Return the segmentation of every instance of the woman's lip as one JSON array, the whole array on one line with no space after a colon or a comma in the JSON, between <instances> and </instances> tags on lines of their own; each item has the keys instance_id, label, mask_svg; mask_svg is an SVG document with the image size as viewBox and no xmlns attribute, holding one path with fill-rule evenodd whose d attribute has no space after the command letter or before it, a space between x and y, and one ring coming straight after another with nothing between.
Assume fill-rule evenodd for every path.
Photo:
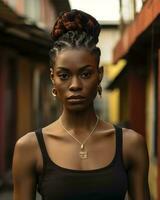
<instances>
[{"instance_id":1,"label":"woman's lip","mask_svg":"<svg viewBox=\"0 0 160 200\"><path fill-rule=\"evenodd\" d=\"M84 101L86 99L84 98L80 97L82 98L68 98L67 101L71 103L79 103Z\"/></svg>"},{"instance_id":2,"label":"woman's lip","mask_svg":"<svg viewBox=\"0 0 160 200\"><path fill-rule=\"evenodd\" d=\"M84 97L79 95L77 96L71 96L66 99L84 99Z\"/></svg>"}]
</instances>

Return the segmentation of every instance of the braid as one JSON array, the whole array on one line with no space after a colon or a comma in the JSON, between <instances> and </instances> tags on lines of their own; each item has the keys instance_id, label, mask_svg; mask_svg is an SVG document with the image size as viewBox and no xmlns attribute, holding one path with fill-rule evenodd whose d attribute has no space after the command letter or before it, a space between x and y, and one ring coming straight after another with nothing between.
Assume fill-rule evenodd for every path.
<instances>
[{"instance_id":1,"label":"braid","mask_svg":"<svg viewBox=\"0 0 160 200\"><path fill-rule=\"evenodd\" d=\"M78 10L72 10L69 12L65 12L60 15L57 20L55 24L51 33L51 35L53 43L52 49L50 51L50 56L51 66L54 66L54 59L55 57L58 53L59 52L65 48L85 48L89 50L90 52L95 54L97 59L97 63L99 64L100 54L101 54L100 50L96 45L98 41L98 37L100 32L100 26L96 19L94 18L90 15L82 11Z\"/></svg>"}]
</instances>

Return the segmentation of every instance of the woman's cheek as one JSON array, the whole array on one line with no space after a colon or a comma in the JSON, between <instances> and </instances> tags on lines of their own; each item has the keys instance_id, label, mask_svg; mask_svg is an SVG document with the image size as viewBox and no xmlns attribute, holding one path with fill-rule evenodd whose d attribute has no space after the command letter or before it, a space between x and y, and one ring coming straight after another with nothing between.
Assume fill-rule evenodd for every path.
<instances>
[{"instance_id":1,"label":"woman's cheek","mask_svg":"<svg viewBox=\"0 0 160 200\"><path fill-rule=\"evenodd\" d=\"M65 99L65 96L67 89L65 86L64 88L64 84L60 84L62 85L58 85L56 86L57 92L57 98L58 96L61 100Z\"/></svg>"},{"instance_id":2,"label":"woman's cheek","mask_svg":"<svg viewBox=\"0 0 160 200\"><path fill-rule=\"evenodd\" d=\"M92 97L93 98L95 98L97 94L97 84L93 83L94 84L91 84L89 91L90 91L88 95Z\"/></svg>"}]
</instances>

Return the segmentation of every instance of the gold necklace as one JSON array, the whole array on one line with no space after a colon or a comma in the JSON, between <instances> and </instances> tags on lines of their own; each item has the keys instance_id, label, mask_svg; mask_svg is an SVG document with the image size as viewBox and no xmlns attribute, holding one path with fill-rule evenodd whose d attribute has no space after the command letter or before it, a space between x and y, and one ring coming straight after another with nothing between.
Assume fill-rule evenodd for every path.
<instances>
[{"instance_id":1,"label":"gold necklace","mask_svg":"<svg viewBox=\"0 0 160 200\"><path fill-rule=\"evenodd\" d=\"M99 121L99 117L98 116L95 124L95 125L89 134L83 142L81 142L67 130L64 126L60 117L60 123L62 127L66 132L67 133L75 140L80 144L80 150L79 155L81 159L87 159L88 157L88 152L85 146L85 144L89 138L95 130L97 127Z\"/></svg>"}]
</instances>

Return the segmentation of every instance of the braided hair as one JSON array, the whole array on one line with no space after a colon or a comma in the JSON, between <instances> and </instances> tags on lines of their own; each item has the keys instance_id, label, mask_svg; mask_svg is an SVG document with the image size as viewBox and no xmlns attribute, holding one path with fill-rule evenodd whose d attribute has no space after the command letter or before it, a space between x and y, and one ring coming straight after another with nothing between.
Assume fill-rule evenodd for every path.
<instances>
[{"instance_id":1,"label":"braided hair","mask_svg":"<svg viewBox=\"0 0 160 200\"><path fill-rule=\"evenodd\" d=\"M79 49L80 48L84 48L90 51L90 53L94 54L96 56L97 62L97 66L98 66L100 58L100 54L101 54L100 50L96 45L98 41L98 37L100 32L100 26L96 19L90 15L82 11L74 9L70 11L61 13L59 17L57 19L53 28L51 32L51 37L53 42L52 47L50 50L50 66L54 66L55 62L55 58L58 53L62 50L66 48L75 48Z\"/></svg>"}]
</instances>

